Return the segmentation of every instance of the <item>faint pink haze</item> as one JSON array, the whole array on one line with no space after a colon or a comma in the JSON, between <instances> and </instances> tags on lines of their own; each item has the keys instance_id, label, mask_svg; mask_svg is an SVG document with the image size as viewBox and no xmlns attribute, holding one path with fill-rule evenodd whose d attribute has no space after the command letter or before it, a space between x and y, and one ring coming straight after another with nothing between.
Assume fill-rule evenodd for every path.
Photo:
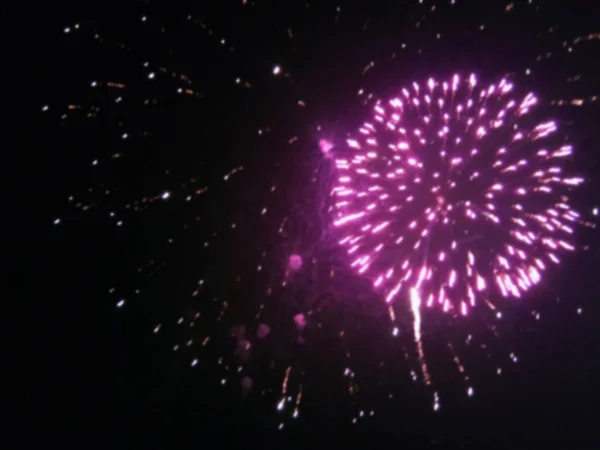
<instances>
[{"instance_id":1,"label":"faint pink haze","mask_svg":"<svg viewBox=\"0 0 600 450\"><path fill-rule=\"evenodd\" d=\"M258 325L257 334L258 339L263 339L267 337L270 332L271 331L269 326L265 324L262 323Z\"/></svg>"},{"instance_id":2,"label":"faint pink haze","mask_svg":"<svg viewBox=\"0 0 600 450\"><path fill-rule=\"evenodd\" d=\"M251 378L247 376L246 376L242 378L241 382L242 390L244 395L247 395L252 388L253 384L253 382Z\"/></svg>"},{"instance_id":3,"label":"faint pink haze","mask_svg":"<svg viewBox=\"0 0 600 450\"><path fill-rule=\"evenodd\" d=\"M302 265L302 258L299 254L294 254L289 257L289 267L295 270L299 269Z\"/></svg>"},{"instance_id":4,"label":"faint pink haze","mask_svg":"<svg viewBox=\"0 0 600 450\"><path fill-rule=\"evenodd\" d=\"M231 331L231 336L237 338L237 339L241 339L245 336L246 328L244 325L239 324L237 325L232 326Z\"/></svg>"}]
</instances>

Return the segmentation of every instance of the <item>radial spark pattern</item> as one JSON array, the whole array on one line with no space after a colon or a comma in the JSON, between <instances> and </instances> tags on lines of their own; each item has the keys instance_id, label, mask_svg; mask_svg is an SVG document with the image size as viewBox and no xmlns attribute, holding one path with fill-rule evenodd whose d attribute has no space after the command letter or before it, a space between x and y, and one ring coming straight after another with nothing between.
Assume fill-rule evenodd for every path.
<instances>
[{"instance_id":1,"label":"radial spark pattern","mask_svg":"<svg viewBox=\"0 0 600 450\"><path fill-rule=\"evenodd\" d=\"M503 296L517 297L538 283L550 263L559 263L559 253L576 249L570 238L580 215L569 206L569 191L584 179L563 174L562 164L572 153L572 147L561 140L556 121L539 120L533 115L538 100L534 94L519 95L506 78L487 86L479 86L475 74L463 79L457 74L448 81L429 80L402 89L398 97L375 103L372 119L362 125L357 136L347 139L347 150L337 156L338 184L333 190L337 212L334 224L345 233L340 241L352 258L351 265L361 274L373 279L374 287L385 293L386 302L392 302L404 288L412 288L411 305L439 306L445 311L457 309L464 315L479 302L483 301L493 308L488 292L496 287Z\"/></svg>"}]
</instances>

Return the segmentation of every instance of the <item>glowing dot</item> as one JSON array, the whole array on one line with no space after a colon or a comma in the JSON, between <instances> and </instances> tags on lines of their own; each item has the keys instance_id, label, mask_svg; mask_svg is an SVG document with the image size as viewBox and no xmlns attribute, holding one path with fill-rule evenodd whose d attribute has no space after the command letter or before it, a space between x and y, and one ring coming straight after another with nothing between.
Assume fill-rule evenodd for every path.
<instances>
[{"instance_id":1,"label":"glowing dot","mask_svg":"<svg viewBox=\"0 0 600 450\"><path fill-rule=\"evenodd\" d=\"M117 303L116 307L120 308L125 304L125 300L124 299L120 299Z\"/></svg>"},{"instance_id":2,"label":"glowing dot","mask_svg":"<svg viewBox=\"0 0 600 450\"><path fill-rule=\"evenodd\" d=\"M170 193L167 191L162 194L162 199L165 200L169 198L170 197Z\"/></svg>"},{"instance_id":3,"label":"glowing dot","mask_svg":"<svg viewBox=\"0 0 600 450\"><path fill-rule=\"evenodd\" d=\"M270 332L271 331L269 326L265 324L261 323L258 327L257 332L257 338L259 339L263 339L267 337Z\"/></svg>"},{"instance_id":4,"label":"glowing dot","mask_svg":"<svg viewBox=\"0 0 600 450\"><path fill-rule=\"evenodd\" d=\"M53 222L54 225L56 225L60 224L61 220L60 218L56 218Z\"/></svg>"},{"instance_id":5,"label":"glowing dot","mask_svg":"<svg viewBox=\"0 0 600 450\"><path fill-rule=\"evenodd\" d=\"M302 258L299 254L294 254L289 257L289 267L295 270L299 269L302 265Z\"/></svg>"},{"instance_id":6,"label":"glowing dot","mask_svg":"<svg viewBox=\"0 0 600 450\"><path fill-rule=\"evenodd\" d=\"M155 74L154 72L150 72L148 75L149 80L150 79L154 79L155 78Z\"/></svg>"},{"instance_id":7,"label":"glowing dot","mask_svg":"<svg viewBox=\"0 0 600 450\"><path fill-rule=\"evenodd\" d=\"M272 73L275 75L279 75L281 72L281 67L279 65L275 65L273 68Z\"/></svg>"},{"instance_id":8,"label":"glowing dot","mask_svg":"<svg viewBox=\"0 0 600 450\"><path fill-rule=\"evenodd\" d=\"M326 154L333 148L333 144L331 141L324 139L320 139L319 142L319 146L321 150L324 154Z\"/></svg>"},{"instance_id":9,"label":"glowing dot","mask_svg":"<svg viewBox=\"0 0 600 450\"><path fill-rule=\"evenodd\" d=\"M48 105L44 105L42 108L42 111L45 112L49 110L49 106Z\"/></svg>"},{"instance_id":10,"label":"glowing dot","mask_svg":"<svg viewBox=\"0 0 600 450\"><path fill-rule=\"evenodd\" d=\"M305 318L303 314L301 313L300 313L295 316L294 317L294 321L298 329L301 330L305 327L307 323Z\"/></svg>"}]
</instances>

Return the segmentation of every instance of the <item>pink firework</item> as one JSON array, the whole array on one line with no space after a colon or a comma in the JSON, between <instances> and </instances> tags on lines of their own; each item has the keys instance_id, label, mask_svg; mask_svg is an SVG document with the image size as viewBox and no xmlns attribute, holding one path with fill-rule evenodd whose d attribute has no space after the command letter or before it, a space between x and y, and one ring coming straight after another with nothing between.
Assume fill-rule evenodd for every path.
<instances>
[{"instance_id":1,"label":"pink firework","mask_svg":"<svg viewBox=\"0 0 600 450\"><path fill-rule=\"evenodd\" d=\"M372 118L361 126L356 135L347 139L347 147L336 151L337 182L332 192L335 205L334 225L343 233L339 241L351 258L351 265L358 273L370 278L389 304L404 291L416 318L421 307L437 307L466 315L479 301L494 309L490 294L494 291L505 297L517 297L540 282L550 263L559 263L559 253L576 249L570 238L580 215L569 206L568 192L584 180L564 175L560 163L572 154L572 148L560 138L555 121L537 119L535 94L514 95L512 83L506 79L482 88L478 86L475 74L465 78L455 75L448 81L439 82L433 79L401 89L398 96L374 105Z\"/></svg>"}]
</instances>

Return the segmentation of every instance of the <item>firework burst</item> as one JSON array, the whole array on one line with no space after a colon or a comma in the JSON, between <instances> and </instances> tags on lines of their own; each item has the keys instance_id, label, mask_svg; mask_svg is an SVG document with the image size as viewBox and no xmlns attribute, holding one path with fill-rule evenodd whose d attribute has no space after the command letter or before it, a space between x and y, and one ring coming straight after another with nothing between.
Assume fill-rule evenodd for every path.
<instances>
[{"instance_id":1,"label":"firework burst","mask_svg":"<svg viewBox=\"0 0 600 450\"><path fill-rule=\"evenodd\" d=\"M538 100L532 92L521 98L514 96L512 83L503 78L499 83L479 88L474 74L463 80L455 74L450 81L438 82L431 78L422 86L416 83L401 90L401 96L374 105L372 119L361 126L358 136L347 140L348 149L337 157L338 184L333 190L337 212L334 225L345 232L340 242L352 258L351 265L360 274L372 278L374 287L383 292L388 303L393 302L403 288L414 289L412 304L424 301L427 307L439 306L445 311L457 309L464 315L482 299L489 302L486 292L496 286L503 296L518 297L539 282L549 263L560 263L558 252L575 250L570 238L580 215L569 206L567 194L570 188L583 182L582 178L565 175L560 163L572 154L572 147L556 137L557 123L551 120L531 124L530 115Z\"/></svg>"},{"instance_id":2,"label":"firework burst","mask_svg":"<svg viewBox=\"0 0 600 450\"><path fill-rule=\"evenodd\" d=\"M421 342L422 308L440 308L445 312L458 312L465 317L479 302L496 311L496 294L517 298L540 282L550 264L559 264L561 252L576 250L571 236L581 216L569 204L569 190L583 182L582 178L565 174L563 164L572 154L572 147L561 139L556 120L537 120L534 113L538 100L532 92L520 96L507 78L483 87L478 86L477 77L472 74L465 78L455 75L448 81L429 79L423 84L414 83L389 100L375 102L372 116L336 155L337 183L332 190L335 207L334 225L342 234L339 244L346 248L350 263L357 273L372 280L374 288L384 296L393 322L397 319L391 304L407 299L406 310L412 311L414 334L425 383L430 383Z\"/></svg>"}]
</instances>

